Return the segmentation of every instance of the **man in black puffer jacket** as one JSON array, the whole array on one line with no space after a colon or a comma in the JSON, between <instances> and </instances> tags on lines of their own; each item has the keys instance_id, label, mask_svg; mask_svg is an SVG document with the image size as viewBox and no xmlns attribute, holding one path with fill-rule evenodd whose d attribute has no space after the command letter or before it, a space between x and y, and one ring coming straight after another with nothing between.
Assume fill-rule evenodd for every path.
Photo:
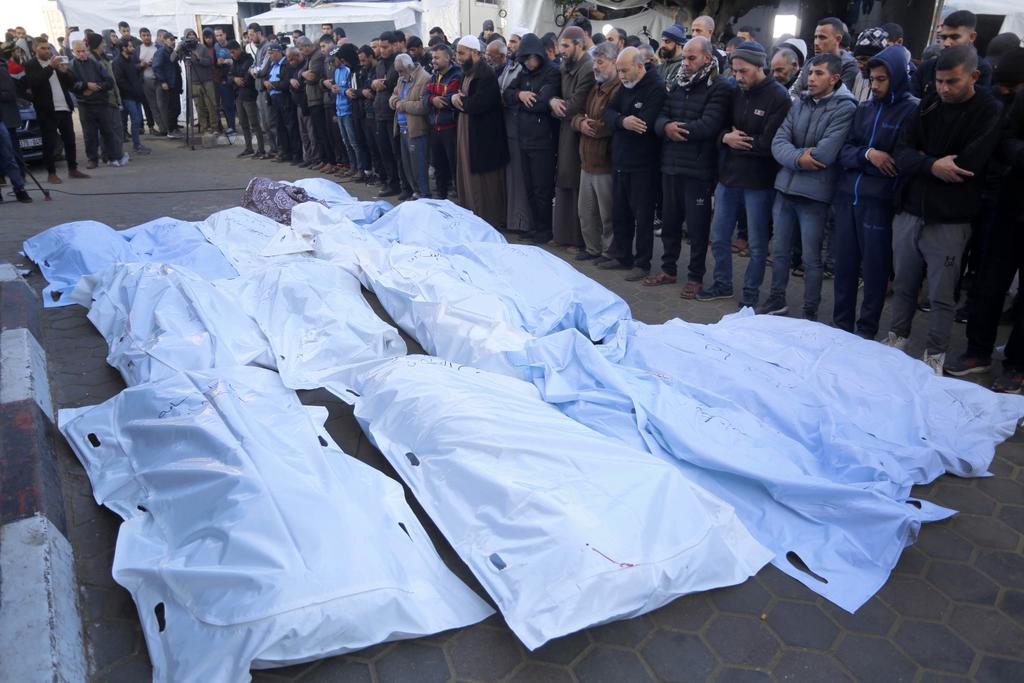
<instances>
[{"instance_id":1,"label":"man in black puffer jacket","mask_svg":"<svg viewBox=\"0 0 1024 683\"><path fill-rule=\"evenodd\" d=\"M119 52L114 58L112 65L113 74L121 96L123 109L122 118L130 118L133 149L137 154L149 154L151 150L141 144L140 135L143 124L143 114L142 103L145 99L144 85L141 66L135 51L135 46L130 37L123 37L118 43Z\"/></svg>"},{"instance_id":2,"label":"man in black puffer jacket","mask_svg":"<svg viewBox=\"0 0 1024 683\"><path fill-rule=\"evenodd\" d=\"M550 116L550 99L561 94L561 75L558 67L550 62L539 38L534 33L523 36L516 57L524 68L503 93L504 104L514 112L514 124L517 129L524 179L530 198L530 205L534 229L534 233L524 233L523 238L542 244L552 239L552 204L554 192L558 121Z\"/></svg>"},{"instance_id":3,"label":"man in black puffer jacket","mask_svg":"<svg viewBox=\"0 0 1024 683\"><path fill-rule=\"evenodd\" d=\"M685 218L691 241L691 251L686 284L682 293L683 299L694 299L703 283L711 220L711 200L714 189L718 159L717 139L727 120L733 85L719 75L718 66L711 44L705 37L697 36L688 41L682 51L682 66L672 83L668 83L668 96L654 127L657 135L663 139L661 159L662 179L662 238L663 244L662 273L644 279L644 284L650 286L675 283L682 239L682 223Z\"/></svg>"}]
</instances>

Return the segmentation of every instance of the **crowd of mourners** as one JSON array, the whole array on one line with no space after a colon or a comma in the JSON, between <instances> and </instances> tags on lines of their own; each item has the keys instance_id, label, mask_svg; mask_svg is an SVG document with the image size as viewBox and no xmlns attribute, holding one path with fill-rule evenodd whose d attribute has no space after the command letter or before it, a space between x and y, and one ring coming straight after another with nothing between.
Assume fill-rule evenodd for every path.
<instances>
[{"instance_id":1,"label":"crowd of mourners","mask_svg":"<svg viewBox=\"0 0 1024 683\"><path fill-rule=\"evenodd\" d=\"M487 21L482 32L451 42L439 27L427 39L390 30L361 47L347 41L345 30L326 23L315 40L299 32L275 35L252 23L240 44L219 30L173 32L140 28L137 38L128 26L52 46L46 37L9 33L0 67L0 153L19 200L31 201L24 189L10 103L19 94L33 101L44 140L44 160L51 183L61 182L55 165L61 147L70 178L89 177L78 169L72 112L77 109L89 167L126 165L133 153L148 154L141 134L181 138L182 90L194 107L197 134L236 136L244 147L238 156L287 163L351 181L378 185L378 196L403 200L422 197L451 198L520 240L569 249L575 259L652 287L677 284L683 240L691 245L680 296L701 302L732 298L762 314L787 315L790 276L803 278L802 317L818 320L823 280L834 279L833 325L904 350L916 312L924 312L928 338L923 359L936 373L960 376L989 370L1005 299L1024 260L1024 52L1018 35L1001 34L990 41L984 59L976 52L976 15L959 10L944 17L935 42L916 60L903 45L903 28L893 23L852 34L839 18L817 20L812 47L790 35L764 47L748 31L722 36L709 16L665 28L658 41L616 28L602 36L580 17L556 35L515 28L504 37ZM1013 307L1014 328L994 390L1019 393L1024 385L1024 328L1020 306ZM957 358L946 356L954 322L966 323L968 350ZM739 295L733 291L733 261L735 255L748 258ZM891 296L891 325L879 330L883 306ZM654 239L663 241L661 264L652 264Z\"/></svg>"}]
</instances>

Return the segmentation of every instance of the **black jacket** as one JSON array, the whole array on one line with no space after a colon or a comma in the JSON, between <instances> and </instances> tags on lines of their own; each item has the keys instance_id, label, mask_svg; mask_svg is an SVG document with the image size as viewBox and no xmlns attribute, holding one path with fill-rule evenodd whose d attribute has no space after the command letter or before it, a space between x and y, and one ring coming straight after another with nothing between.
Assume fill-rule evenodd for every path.
<instances>
[{"instance_id":1,"label":"black jacket","mask_svg":"<svg viewBox=\"0 0 1024 683\"><path fill-rule=\"evenodd\" d=\"M24 64L25 74L23 79L30 92L30 97L37 111L50 113L54 111L52 91L49 83L50 77L54 71L53 67L41 65L38 60L33 58ZM58 77L69 111L74 111L74 101L68 94L74 89L77 78L70 67L66 72L57 71ZM68 67L74 66L74 59L72 59Z\"/></svg>"},{"instance_id":2,"label":"black jacket","mask_svg":"<svg viewBox=\"0 0 1024 683\"><path fill-rule=\"evenodd\" d=\"M109 93L114 87L114 79L94 57L90 56L85 60L72 59L71 68L78 80L73 88L79 104L85 106L110 106L110 98ZM100 90L87 96L83 95L82 92L88 82L94 83L100 86Z\"/></svg>"},{"instance_id":3,"label":"black jacket","mask_svg":"<svg viewBox=\"0 0 1024 683\"><path fill-rule=\"evenodd\" d=\"M157 86L162 89L162 84L167 82L169 92L178 93L182 92L182 75L179 63L172 59L172 50L165 45L161 45L154 56L152 68L156 79Z\"/></svg>"},{"instance_id":4,"label":"black jacket","mask_svg":"<svg viewBox=\"0 0 1024 683\"><path fill-rule=\"evenodd\" d=\"M251 55L243 53L239 60L233 60L230 72L231 83L236 89L237 97L242 101L255 101L257 98L257 91L255 85L255 78L248 70L252 68L254 61ZM238 77L243 79L243 86L237 86L233 79Z\"/></svg>"},{"instance_id":5,"label":"black jacket","mask_svg":"<svg viewBox=\"0 0 1024 683\"><path fill-rule=\"evenodd\" d=\"M930 94L935 92L935 76L937 56L919 65L911 80L911 89L913 94L920 99L924 99ZM975 88L989 89L992 82L993 70L988 61L979 57L978 69L980 74Z\"/></svg>"},{"instance_id":6,"label":"black jacket","mask_svg":"<svg viewBox=\"0 0 1024 683\"><path fill-rule=\"evenodd\" d=\"M142 73L138 57L134 54L129 58L125 58L120 52L113 60L113 69L114 77L122 98L139 102L143 102L145 97Z\"/></svg>"},{"instance_id":7,"label":"black jacket","mask_svg":"<svg viewBox=\"0 0 1024 683\"><path fill-rule=\"evenodd\" d=\"M906 122L894 154L899 173L906 178L901 188L899 205L902 210L930 221L950 223L970 222L978 215L985 170L999 140L1002 120L1002 106L986 88L978 88L967 102L956 104L943 104L934 92L921 102L916 112L912 113ZM976 174L961 183L947 183L934 176L931 171L934 162L948 155L957 155L956 165Z\"/></svg>"},{"instance_id":8,"label":"black jacket","mask_svg":"<svg viewBox=\"0 0 1024 683\"><path fill-rule=\"evenodd\" d=\"M728 116L734 87L725 77L703 78L684 87L675 82L671 84L664 104L655 124L655 132L662 139L661 168L663 173L701 180L713 181L717 175L718 155L718 141ZM665 126L671 122L682 122L688 133L686 142L675 142L665 135Z\"/></svg>"},{"instance_id":9,"label":"black jacket","mask_svg":"<svg viewBox=\"0 0 1024 683\"><path fill-rule=\"evenodd\" d=\"M471 76L464 76L464 87L466 91L463 101L463 112L459 117L460 125L465 118L469 127L470 172L476 174L491 172L504 167L510 160L500 90L496 76L492 68L481 60L474 67ZM465 79L469 79L469 85L465 86Z\"/></svg>"},{"instance_id":10,"label":"black jacket","mask_svg":"<svg viewBox=\"0 0 1024 683\"><path fill-rule=\"evenodd\" d=\"M19 108L17 102L18 93L16 83L9 73L6 61L0 59L0 124L7 128L18 128L21 124ZM11 140L13 144L18 145L17 140Z\"/></svg>"},{"instance_id":11,"label":"black jacket","mask_svg":"<svg viewBox=\"0 0 1024 683\"><path fill-rule=\"evenodd\" d=\"M523 64L523 68L502 95L506 106L513 114L512 120L516 126L520 148L530 150L553 150L557 148L558 127L559 121L551 116L549 103L552 98L561 95L561 75L559 69L548 60L539 37L528 33L522 40L516 59ZM520 101L519 94L524 91L537 94L533 106L527 106ZM534 71L528 71L525 64L527 56L539 56L541 65Z\"/></svg>"},{"instance_id":12,"label":"black jacket","mask_svg":"<svg viewBox=\"0 0 1024 683\"><path fill-rule=\"evenodd\" d=\"M660 140L655 133L655 122L663 107L666 97L665 85L656 70L649 70L632 89L621 86L609 102L602 115L602 120L612 131L612 165L615 170L631 171L654 170L658 168ZM641 134L626 130L621 122L630 115L643 119L647 126L646 132Z\"/></svg>"},{"instance_id":13,"label":"black jacket","mask_svg":"<svg viewBox=\"0 0 1024 683\"><path fill-rule=\"evenodd\" d=\"M1009 174L1004 178L1001 197L1001 205L1005 218L1020 223L1024 223L1024 165L1024 92L1017 94L1004 119L1005 123L1001 140L996 153L998 160L1009 168Z\"/></svg>"},{"instance_id":14,"label":"black jacket","mask_svg":"<svg viewBox=\"0 0 1024 683\"><path fill-rule=\"evenodd\" d=\"M373 104L374 115L377 120L391 121L395 115L395 111L390 108L389 99L398 80L397 70L394 68L395 54L390 57L379 59L375 68L374 79L384 79L384 89L376 92Z\"/></svg>"},{"instance_id":15,"label":"black jacket","mask_svg":"<svg viewBox=\"0 0 1024 683\"><path fill-rule=\"evenodd\" d=\"M737 87L733 89L730 112L719 140L734 127L754 137L751 150L736 150L722 143L719 161L719 181L729 187L747 189L773 189L779 166L772 153L772 143L776 133L788 114L792 102L788 92L771 77L766 77L763 82L748 90Z\"/></svg>"}]
</instances>

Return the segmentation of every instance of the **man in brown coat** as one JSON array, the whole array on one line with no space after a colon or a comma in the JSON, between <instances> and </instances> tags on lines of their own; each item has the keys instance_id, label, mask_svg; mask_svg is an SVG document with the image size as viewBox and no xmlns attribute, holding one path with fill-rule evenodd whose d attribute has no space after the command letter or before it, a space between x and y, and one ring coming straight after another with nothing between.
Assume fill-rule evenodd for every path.
<instances>
[{"instance_id":1,"label":"man in brown coat","mask_svg":"<svg viewBox=\"0 0 1024 683\"><path fill-rule=\"evenodd\" d=\"M601 121L604 109L621 84L617 76L615 65L619 51L613 43L605 42L593 47L593 74L595 81L587 96L583 112L571 117L572 130L579 132L578 158L580 162L578 212L585 249L578 251L575 258L579 261L593 260L597 263L611 260L607 255L613 236L613 215L612 211L613 181L611 170L611 130Z\"/></svg>"},{"instance_id":2,"label":"man in brown coat","mask_svg":"<svg viewBox=\"0 0 1024 683\"><path fill-rule=\"evenodd\" d=\"M573 119L582 111L595 82L593 61L586 47L586 33L577 26L570 26L564 30L559 42L559 47L563 60L561 71L561 97L550 99L551 115L560 120L560 127L553 221L553 236L556 243L576 247L580 245L580 220L577 209L580 186L580 172L579 135L572 125Z\"/></svg>"},{"instance_id":3,"label":"man in brown coat","mask_svg":"<svg viewBox=\"0 0 1024 683\"><path fill-rule=\"evenodd\" d=\"M415 190L411 198L431 197L427 164L428 123L426 106L423 99L423 95L430 78L428 74L418 62L414 61L410 55L403 53L395 58L395 67L400 77L389 100L390 107L396 112L393 131L400 139L401 160L406 176ZM399 196L400 200L410 197Z\"/></svg>"}]
</instances>

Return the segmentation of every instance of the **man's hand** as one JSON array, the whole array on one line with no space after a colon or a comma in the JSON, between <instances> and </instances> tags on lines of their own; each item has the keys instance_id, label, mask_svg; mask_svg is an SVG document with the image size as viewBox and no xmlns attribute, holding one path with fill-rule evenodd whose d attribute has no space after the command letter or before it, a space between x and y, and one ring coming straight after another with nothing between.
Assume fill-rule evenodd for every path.
<instances>
[{"instance_id":1,"label":"man's hand","mask_svg":"<svg viewBox=\"0 0 1024 683\"><path fill-rule=\"evenodd\" d=\"M872 149L867 154L868 160L886 176L893 177L897 176L897 169L895 161L889 153L880 150Z\"/></svg>"},{"instance_id":2,"label":"man's hand","mask_svg":"<svg viewBox=\"0 0 1024 683\"><path fill-rule=\"evenodd\" d=\"M165 83L161 83L161 88L163 91L167 91L169 90L169 86L168 83L164 82Z\"/></svg>"},{"instance_id":3,"label":"man's hand","mask_svg":"<svg viewBox=\"0 0 1024 683\"><path fill-rule=\"evenodd\" d=\"M93 82L86 82L86 89L92 92L100 92L100 86Z\"/></svg>"},{"instance_id":4,"label":"man's hand","mask_svg":"<svg viewBox=\"0 0 1024 683\"><path fill-rule=\"evenodd\" d=\"M300 86L301 85L298 79L293 78L291 79L290 80L290 84L292 88L297 90Z\"/></svg>"},{"instance_id":5,"label":"man's hand","mask_svg":"<svg viewBox=\"0 0 1024 683\"><path fill-rule=\"evenodd\" d=\"M624 118L622 122L623 128L632 132L640 134L644 134L647 130L647 125L644 120L636 116L631 115Z\"/></svg>"},{"instance_id":6,"label":"man's hand","mask_svg":"<svg viewBox=\"0 0 1024 683\"><path fill-rule=\"evenodd\" d=\"M371 88L375 91L379 91L383 90L384 86L384 79L376 79L371 82Z\"/></svg>"},{"instance_id":7,"label":"man's hand","mask_svg":"<svg viewBox=\"0 0 1024 683\"><path fill-rule=\"evenodd\" d=\"M401 101L397 101L395 105L394 109L397 113L398 112L404 111L405 102Z\"/></svg>"},{"instance_id":8,"label":"man's hand","mask_svg":"<svg viewBox=\"0 0 1024 683\"><path fill-rule=\"evenodd\" d=\"M813 147L805 149L796 162L801 169L810 171L821 170L827 167L827 165L814 158L811 153L816 149Z\"/></svg>"},{"instance_id":9,"label":"man's hand","mask_svg":"<svg viewBox=\"0 0 1024 683\"><path fill-rule=\"evenodd\" d=\"M311 82L315 80L315 76L314 72L307 70L301 74L302 78L307 81Z\"/></svg>"},{"instance_id":10,"label":"man's hand","mask_svg":"<svg viewBox=\"0 0 1024 683\"><path fill-rule=\"evenodd\" d=\"M274 89L273 81L269 80L264 80L264 85L265 89L270 90Z\"/></svg>"},{"instance_id":11,"label":"man's hand","mask_svg":"<svg viewBox=\"0 0 1024 683\"><path fill-rule=\"evenodd\" d=\"M667 123L664 129L666 135L671 141L683 143L687 141L688 133L681 122L674 121Z\"/></svg>"},{"instance_id":12,"label":"man's hand","mask_svg":"<svg viewBox=\"0 0 1024 683\"><path fill-rule=\"evenodd\" d=\"M535 93L528 91L520 91L518 94L518 98L522 104L528 107L532 107L535 103L537 98Z\"/></svg>"},{"instance_id":13,"label":"man's hand","mask_svg":"<svg viewBox=\"0 0 1024 683\"><path fill-rule=\"evenodd\" d=\"M553 115L558 118L564 118L566 114L566 101L559 98L553 98L548 102Z\"/></svg>"},{"instance_id":14,"label":"man's hand","mask_svg":"<svg viewBox=\"0 0 1024 683\"><path fill-rule=\"evenodd\" d=\"M734 127L731 131L723 136L723 142L731 148L740 151L747 151L753 149L753 137Z\"/></svg>"},{"instance_id":15,"label":"man's hand","mask_svg":"<svg viewBox=\"0 0 1024 683\"><path fill-rule=\"evenodd\" d=\"M597 136L596 122L594 120L587 118L583 118L579 124L580 132L585 135L592 138Z\"/></svg>"},{"instance_id":16,"label":"man's hand","mask_svg":"<svg viewBox=\"0 0 1024 683\"><path fill-rule=\"evenodd\" d=\"M959 167L955 162L957 155L949 155L939 159L933 163L931 171L933 175L945 182L954 183L962 183L965 179L973 177L974 173Z\"/></svg>"},{"instance_id":17,"label":"man's hand","mask_svg":"<svg viewBox=\"0 0 1024 683\"><path fill-rule=\"evenodd\" d=\"M463 96L460 92L452 96L452 105L461 111L465 110L464 109Z\"/></svg>"},{"instance_id":18,"label":"man's hand","mask_svg":"<svg viewBox=\"0 0 1024 683\"><path fill-rule=\"evenodd\" d=\"M435 96L430 99L430 103L434 108L441 109L445 108L447 106L447 102L440 96Z\"/></svg>"}]
</instances>

